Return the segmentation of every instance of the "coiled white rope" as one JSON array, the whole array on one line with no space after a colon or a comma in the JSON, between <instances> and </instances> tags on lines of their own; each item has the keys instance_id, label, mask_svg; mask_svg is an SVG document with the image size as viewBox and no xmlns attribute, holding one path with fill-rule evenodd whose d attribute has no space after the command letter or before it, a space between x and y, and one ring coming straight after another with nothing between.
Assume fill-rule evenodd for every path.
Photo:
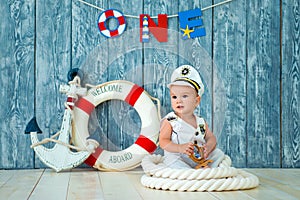
<instances>
[{"instance_id":1,"label":"coiled white rope","mask_svg":"<svg viewBox=\"0 0 300 200\"><path fill-rule=\"evenodd\" d=\"M154 189L158 189L176 191L218 191L231 190L248 189L253 188L258 186L259 180L256 176L242 170L230 167L231 163L231 159L226 155L224 159L221 164L217 168L195 169L175 169L167 167L163 162L163 156L159 155L149 155L144 158L141 164L143 169L146 174L142 176L141 181L142 185Z\"/></svg>"}]
</instances>

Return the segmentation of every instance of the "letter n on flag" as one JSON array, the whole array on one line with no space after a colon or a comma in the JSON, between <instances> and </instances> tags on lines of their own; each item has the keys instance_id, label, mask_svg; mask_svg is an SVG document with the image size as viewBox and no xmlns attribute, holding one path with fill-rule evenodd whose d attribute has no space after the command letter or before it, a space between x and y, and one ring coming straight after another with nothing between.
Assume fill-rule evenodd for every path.
<instances>
[{"instance_id":1,"label":"letter n on flag","mask_svg":"<svg viewBox=\"0 0 300 200\"><path fill-rule=\"evenodd\" d=\"M141 14L140 17L140 42L144 42L142 41L143 27L143 20L145 15L148 19L148 24L149 32L151 32L156 39L160 42L167 42L168 40L168 29L167 31L168 26L168 22L167 15L165 14L159 14L158 17L158 24L156 24L152 18L149 15L145 14Z\"/></svg>"}]
</instances>

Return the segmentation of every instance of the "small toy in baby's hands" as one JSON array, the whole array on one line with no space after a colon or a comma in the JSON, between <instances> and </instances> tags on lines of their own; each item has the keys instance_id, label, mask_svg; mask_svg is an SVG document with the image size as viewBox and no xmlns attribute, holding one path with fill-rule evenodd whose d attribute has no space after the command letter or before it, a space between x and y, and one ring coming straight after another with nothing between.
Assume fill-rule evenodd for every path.
<instances>
[{"instance_id":1,"label":"small toy in baby's hands","mask_svg":"<svg viewBox=\"0 0 300 200\"><path fill-rule=\"evenodd\" d=\"M204 155L204 151L203 147L199 146L196 144L194 144L194 153L189 156L194 162L198 163L198 165L194 168L197 169L202 168L206 168L208 164L213 162L213 160L205 160Z\"/></svg>"}]
</instances>

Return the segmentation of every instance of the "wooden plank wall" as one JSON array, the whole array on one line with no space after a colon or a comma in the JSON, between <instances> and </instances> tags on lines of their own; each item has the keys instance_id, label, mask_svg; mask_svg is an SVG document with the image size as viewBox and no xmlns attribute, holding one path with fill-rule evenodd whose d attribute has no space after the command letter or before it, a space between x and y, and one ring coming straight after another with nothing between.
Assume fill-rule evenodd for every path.
<instances>
[{"instance_id":1,"label":"wooden plank wall","mask_svg":"<svg viewBox=\"0 0 300 200\"><path fill-rule=\"evenodd\" d=\"M174 69L184 63L194 65L201 73L206 89L201 102L201 108L195 112L204 116L218 138L218 146L231 157L235 167L254 167L291 168L300 167L300 56L300 32L299 27L300 9L298 0L275 0L257 1L235 0L225 5L203 11L203 20L207 36L183 41L179 32L179 17L168 18L168 43L159 43L152 37L150 43L139 43L139 19L127 17L127 29L121 37L114 39L108 39L101 35L96 25L100 11L75 0L8 0L1 3L0 10L2 14L0 37L0 83L1 87L0 110L0 169L25 168L37 168L44 167L30 147L30 137L24 134L24 129L31 117L36 116L39 126L44 132L39 139L51 136L59 130L66 97L59 93L59 85L67 83L67 72L73 68L80 68L84 73L83 83L99 84L110 80L125 79L143 86L151 95L160 98L162 105L162 116L170 111L170 107L167 84ZM92 136L101 142L103 147L110 150L124 149L132 144L138 136L141 123L136 111L123 102L113 100L99 105L90 120L89 129ZM134 16L144 13L153 16L162 13L172 15L185 10L206 7L221 0L208 1L150 0L137 1L115 0L88 0L88 2L105 9L113 8Z\"/></svg>"}]
</instances>

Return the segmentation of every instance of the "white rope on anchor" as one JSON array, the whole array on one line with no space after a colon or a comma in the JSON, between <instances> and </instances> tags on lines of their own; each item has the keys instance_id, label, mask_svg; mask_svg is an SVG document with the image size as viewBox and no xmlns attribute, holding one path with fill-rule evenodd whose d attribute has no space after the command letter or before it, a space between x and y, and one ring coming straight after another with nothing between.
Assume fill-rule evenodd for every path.
<instances>
[{"instance_id":1,"label":"white rope on anchor","mask_svg":"<svg viewBox=\"0 0 300 200\"><path fill-rule=\"evenodd\" d=\"M163 162L163 157L160 155L150 155L152 156L147 156L143 159L142 164L143 169L146 174L142 176L141 181L142 185L154 189L158 189L176 191L219 191L230 190L247 189L257 187L259 183L259 179L256 176L242 170L230 167L231 163L231 159L226 155L224 159L221 164L217 168L195 169L176 169L167 167Z\"/></svg>"},{"instance_id":2,"label":"white rope on anchor","mask_svg":"<svg viewBox=\"0 0 300 200\"><path fill-rule=\"evenodd\" d=\"M33 148L37 146L42 145L47 143L52 142L56 143L77 151L88 151L92 153L94 152L94 146L96 146L99 144L94 144L90 147L89 143L93 143L95 141L93 140L89 140L88 138L87 143L88 143L86 147L84 148L82 148L69 144L56 139L61 133L61 131L59 131L57 132L49 138L45 138L39 142L33 144L29 147ZM71 110L69 106L65 102L65 107L70 110Z\"/></svg>"}]
</instances>

